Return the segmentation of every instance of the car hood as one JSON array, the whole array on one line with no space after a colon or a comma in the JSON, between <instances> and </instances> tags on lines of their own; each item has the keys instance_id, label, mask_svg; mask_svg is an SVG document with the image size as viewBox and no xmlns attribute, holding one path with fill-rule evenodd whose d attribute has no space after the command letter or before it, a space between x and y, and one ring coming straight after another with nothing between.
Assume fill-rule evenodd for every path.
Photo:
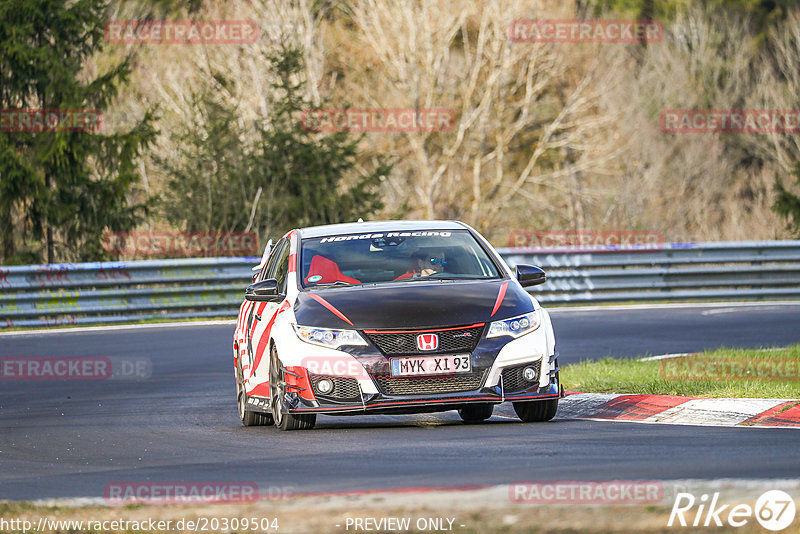
<instances>
[{"instance_id":1,"label":"car hood","mask_svg":"<svg viewBox=\"0 0 800 534\"><path fill-rule=\"evenodd\" d=\"M300 292L294 309L298 324L333 328L380 329L427 328L473 324L508 318L532 311L533 301L515 280L499 280L477 281L427 281L403 282L374 286L339 287ZM502 299L493 315L492 314L501 295Z\"/></svg>"}]
</instances>

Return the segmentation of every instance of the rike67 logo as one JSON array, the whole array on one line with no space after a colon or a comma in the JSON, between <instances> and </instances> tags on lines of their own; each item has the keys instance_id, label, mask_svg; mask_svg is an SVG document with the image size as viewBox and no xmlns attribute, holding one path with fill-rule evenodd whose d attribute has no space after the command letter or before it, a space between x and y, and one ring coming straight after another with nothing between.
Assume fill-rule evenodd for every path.
<instances>
[{"instance_id":1,"label":"rike67 logo","mask_svg":"<svg viewBox=\"0 0 800 534\"><path fill-rule=\"evenodd\" d=\"M757 500L754 507L747 504L721 504L719 500L720 492L715 492L709 500L709 494L702 494L698 500L692 493L678 493L668 520L667 526L691 527L722 527L726 523L732 527L741 527L747 525L753 518L764 528L771 531L782 531L791 525L795 519L796 509L794 501L790 495L780 490L771 490L762 494Z\"/></svg>"}]
</instances>

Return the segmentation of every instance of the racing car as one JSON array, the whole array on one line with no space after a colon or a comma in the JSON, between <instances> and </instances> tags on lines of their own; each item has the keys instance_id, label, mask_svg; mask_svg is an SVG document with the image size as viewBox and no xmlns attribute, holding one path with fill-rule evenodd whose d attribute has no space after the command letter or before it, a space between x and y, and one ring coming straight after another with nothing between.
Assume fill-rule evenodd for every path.
<instances>
[{"instance_id":1,"label":"racing car","mask_svg":"<svg viewBox=\"0 0 800 534\"><path fill-rule=\"evenodd\" d=\"M233 339L233 355L238 413L243 426L275 425L282 430L313 429L318 414L405 414L456 410L464 423L479 423L491 417L495 405L510 401L518 417L525 422L547 421L554 418L563 389L559 382L558 355L549 313L523 288L545 282L546 274L536 266L518 265L512 271L485 238L465 223L454 221L362 221L289 230L274 246L268 244L240 306Z\"/></svg>"}]
</instances>

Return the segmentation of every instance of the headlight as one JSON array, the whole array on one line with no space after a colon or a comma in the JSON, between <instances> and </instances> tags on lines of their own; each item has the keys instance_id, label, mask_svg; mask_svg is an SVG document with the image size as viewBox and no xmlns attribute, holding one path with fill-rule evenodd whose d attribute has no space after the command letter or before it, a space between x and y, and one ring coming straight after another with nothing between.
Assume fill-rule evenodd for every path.
<instances>
[{"instance_id":1,"label":"headlight","mask_svg":"<svg viewBox=\"0 0 800 534\"><path fill-rule=\"evenodd\" d=\"M540 326L540 323L538 311L534 310L533 312L504 320L492 322L489 327L487 334L487 338L506 336L510 336L515 338L535 330Z\"/></svg>"},{"instance_id":2,"label":"headlight","mask_svg":"<svg viewBox=\"0 0 800 534\"><path fill-rule=\"evenodd\" d=\"M357 346L366 346L367 342L363 338L357 331L351 330L341 330L302 326L294 324L293 326L297 336L303 341L312 344L333 348L337 348L344 345Z\"/></svg>"}]
</instances>

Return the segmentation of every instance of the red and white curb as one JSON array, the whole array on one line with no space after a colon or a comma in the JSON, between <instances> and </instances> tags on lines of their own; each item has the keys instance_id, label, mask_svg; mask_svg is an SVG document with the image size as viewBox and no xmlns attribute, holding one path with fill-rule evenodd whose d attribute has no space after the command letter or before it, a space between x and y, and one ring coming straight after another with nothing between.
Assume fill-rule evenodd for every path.
<instances>
[{"instance_id":1,"label":"red and white curb","mask_svg":"<svg viewBox=\"0 0 800 534\"><path fill-rule=\"evenodd\" d=\"M735 426L800 428L800 400L774 399L707 398L658 395L605 394L573 393L560 401L557 415L558 419L585 419L651 423L731 427Z\"/></svg>"}]
</instances>

